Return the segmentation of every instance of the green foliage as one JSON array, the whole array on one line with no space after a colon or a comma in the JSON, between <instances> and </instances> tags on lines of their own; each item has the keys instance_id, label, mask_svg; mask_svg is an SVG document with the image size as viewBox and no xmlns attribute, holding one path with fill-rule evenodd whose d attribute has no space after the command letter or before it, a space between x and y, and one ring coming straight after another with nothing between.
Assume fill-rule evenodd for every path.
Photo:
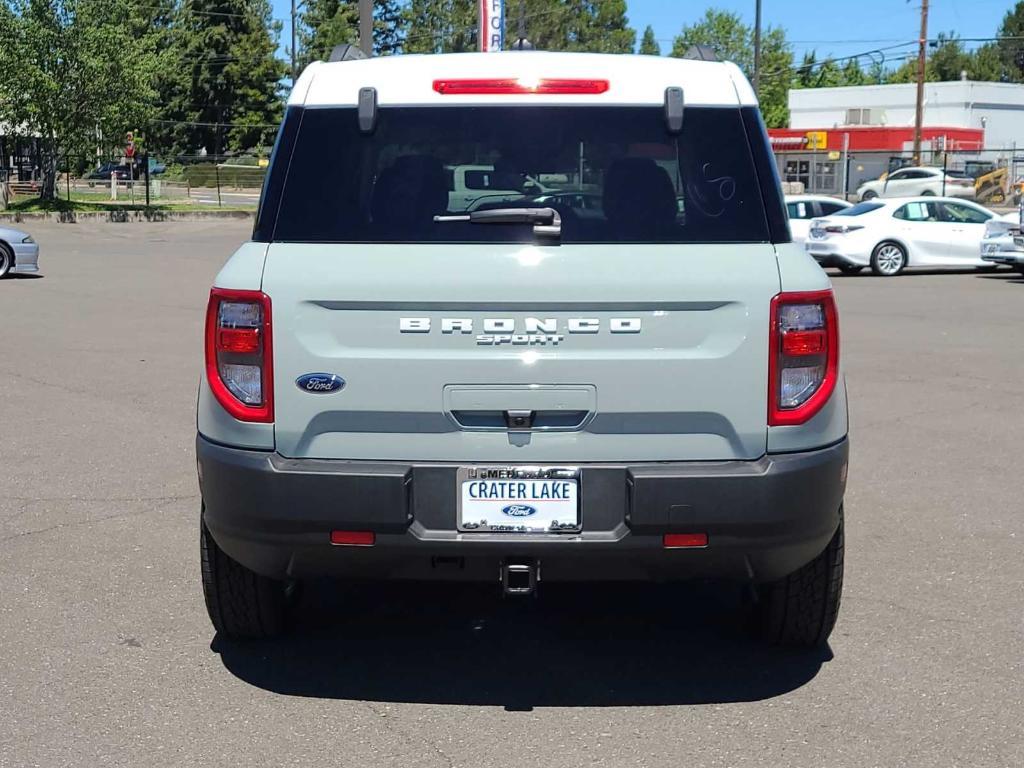
<instances>
[{"instance_id":1,"label":"green foliage","mask_svg":"<svg viewBox=\"0 0 1024 768\"><path fill-rule=\"evenodd\" d=\"M345 43L358 43L358 6L356 0L306 0L296 26L297 46L297 61L299 72L312 61L325 60L334 46Z\"/></svg>"},{"instance_id":2,"label":"green foliage","mask_svg":"<svg viewBox=\"0 0 1024 768\"><path fill-rule=\"evenodd\" d=\"M1012 80L1012 73L1004 67L1005 52L1000 48L1006 41L985 44L973 51L968 51L955 32L939 34L935 46L927 49L925 76L926 81L959 81L964 74L970 80L989 81ZM916 82L918 63L916 57L909 59L887 77L887 83L905 83Z\"/></svg>"},{"instance_id":3,"label":"green foliage","mask_svg":"<svg viewBox=\"0 0 1024 768\"><path fill-rule=\"evenodd\" d=\"M179 124L171 132L176 152L192 153L204 147L210 153L265 147L271 144L283 110L281 81L285 74L285 64L275 56L281 24L272 20L269 0L184 0L174 25L175 50L181 75L172 86L168 95L165 118Z\"/></svg>"},{"instance_id":4,"label":"green foliage","mask_svg":"<svg viewBox=\"0 0 1024 768\"><path fill-rule=\"evenodd\" d=\"M297 29L298 66L300 70L313 61L326 59L333 48L341 43L357 44L359 40L359 25L358 0L305 0L298 18ZM406 19L398 0L374 0L374 55L388 55L400 52Z\"/></svg>"},{"instance_id":5,"label":"green foliage","mask_svg":"<svg viewBox=\"0 0 1024 768\"><path fill-rule=\"evenodd\" d=\"M527 37L535 47L545 50L628 53L634 50L636 34L628 25L625 0L525 0L523 10ZM475 0L410 0L405 13L407 31L402 50L412 53L473 51L477 49L477 13ZM506 2L505 46L511 48L518 36L520 13L519 2Z\"/></svg>"},{"instance_id":6,"label":"green foliage","mask_svg":"<svg viewBox=\"0 0 1024 768\"><path fill-rule=\"evenodd\" d=\"M654 29L648 24L644 31L638 53L642 55L654 55L656 56L661 54L660 46L655 37Z\"/></svg>"},{"instance_id":7,"label":"green foliage","mask_svg":"<svg viewBox=\"0 0 1024 768\"><path fill-rule=\"evenodd\" d=\"M1018 2L1005 15L998 32L1000 39L995 45L995 56L989 55L985 62L986 66L998 66L999 79L1012 82L1024 82L1024 73L1017 61L1018 54L1024 47L1024 2Z\"/></svg>"},{"instance_id":8,"label":"green foliage","mask_svg":"<svg viewBox=\"0 0 1024 768\"><path fill-rule=\"evenodd\" d=\"M156 94L152 85L160 63L153 36L125 34L134 19L132 5L126 0L0 0L0 120L18 131L37 136L42 157L42 198L53 199L58 155L94 153L98 143L120 143L126 130L143 124L151 114Z\"/></svg>"},{"instance_id":9,"label":"green foliage","mask_svg":"<svg viewBox=\"0 0 1024 768\"><path fill-rule=\"evenodd\" d=\"M410 0L404 12L406 31L403 50L409 53L440 53L473 51L477 49L477 12L475 0Z\"/></svg>"},{"instance_id":10,"label":"green foliage","mask_svg":"<svg viewBox=\"0 0 1024 768\"><path fill-rule=\"evenodd\" d=\"M753 29L745 24L737 13L709 8L701 20L692 25L684 26L674 41L671 56L683 57L693 44L712 47L720 59L735 62L752 81L754 72ZM770 127L784 126L788 121L787 97L793 65L792 55L783 29L769 26L761 35L761 73L758 97L766 124Z\"/></svg>"}]
</instances>

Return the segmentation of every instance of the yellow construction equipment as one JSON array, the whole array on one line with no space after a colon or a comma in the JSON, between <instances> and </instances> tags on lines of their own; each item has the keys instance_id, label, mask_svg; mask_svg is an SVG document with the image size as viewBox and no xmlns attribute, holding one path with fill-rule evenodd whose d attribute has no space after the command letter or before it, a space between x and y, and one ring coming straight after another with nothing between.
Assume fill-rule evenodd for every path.
<instances>
[{"instance_id":1,"label":"yellow construction equipment","mask_svg":"<svg viewBox=\"0 0 1024 768\"><path fill-rule=\"evenodd\" d=\"M1007 167L1000 167L978 176L975 180L976 200L980 202L1001 203L1005 201L1007 196L1007 185L1009 176Z\"/></svg>"}]
</instances>

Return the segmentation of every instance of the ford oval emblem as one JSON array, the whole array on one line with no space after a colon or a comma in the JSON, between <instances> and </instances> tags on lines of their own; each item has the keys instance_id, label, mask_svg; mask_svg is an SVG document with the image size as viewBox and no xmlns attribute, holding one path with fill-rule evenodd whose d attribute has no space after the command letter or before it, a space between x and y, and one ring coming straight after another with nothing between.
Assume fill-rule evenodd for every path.
<instances>
[{"instance_id":1,"label":"ford oval emblem","mask_svg":"<svg viewBox=\"0 0 1024 768\"><path fill-rule=\"evenodd\" d=\"M295 382L298 388L306 392L317 394L322 394L331 393L342 389L345 385L345 380L336 374L326 373L309 373L298 377Z\"/></svg>"},{"instance_id":2,"label":"ford oval emblem","mask_svg":"<svg viewBox=\"0 0 1024 768\"><path fill-rule=\"evenodd\" d=\"M537 509L531 506L522 504L513 504L504 507L501 511L505 515L511 517L527 517L536 514Z\"/></svg>"}]
</instances>

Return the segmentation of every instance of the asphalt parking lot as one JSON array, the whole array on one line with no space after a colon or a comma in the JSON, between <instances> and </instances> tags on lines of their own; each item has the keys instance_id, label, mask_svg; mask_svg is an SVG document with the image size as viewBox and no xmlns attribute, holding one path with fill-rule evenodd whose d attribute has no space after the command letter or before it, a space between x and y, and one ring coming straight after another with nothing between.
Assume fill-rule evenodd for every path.
<instances>
[{"instance_id":1,"label":"asphalt parking lot","mask_svg":"<svg viewBox=\"0 0 1024 768\"><path fill-rule=\"evenodd\" d=\"M308 589L301 600L298 633L278 643L244 646L215 640L203 607L198 566L198 497L193 460L194 408L206 291L225 256L248 234L246 221L204 223L30 226L41 246L44 277L0 281L0 766L282 765L421 766L1021 766L1024 762L1024 508L1020 385L1024 378L1024 278L1010 273L909 274L893 279L837 277L853 436L847 515L847 589L830 652L811 655L765 649L747 640L733 615L734 592L713 587L550 588L534 603L503 603L495 590L440 587L359 591L323 584Z\"/></svg>"}]
</instances>

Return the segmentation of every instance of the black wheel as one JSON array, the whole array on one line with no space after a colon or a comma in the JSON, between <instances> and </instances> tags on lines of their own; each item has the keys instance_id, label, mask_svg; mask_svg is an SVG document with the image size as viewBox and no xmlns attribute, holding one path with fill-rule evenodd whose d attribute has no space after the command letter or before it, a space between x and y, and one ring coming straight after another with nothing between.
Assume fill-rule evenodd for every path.
<instances>
[{"instance_id":1,"label":"black wheel","mask_svg":"<svg viewBox=\"0 0 1024 768\"><path fill-rule=\"evenodd\" d=\"M13 251L4 243L0 242L0 279L2 279L8 275L14 264L14 258Z\"/></svg>"},{"instance_id":2,"label":"black wheel","mask_svg":"<svg viewBox=\"0 0 1024 768\"><path fill-rule=\"evenodd\" d=\"M209 616L216 631L232 639L257 639L273 637L282 633L286 626L287 593L285 583L257 574L231 558L218 546L202 521L200 547L203 591Z\"/></svg>"},{"instance_id":3,"label":"black wheel","mask_svg":"<svg viewBox=\"0 0 1024 768\"><path fill-rule=\"evenodd\" d=\"M1018 267L1014 267L1014 268L1019 274L1024 275L1024 266L1016 266Z\"/></svg>"},{"instance_id":4,"label":"black wheel","mask_svg":"<svg viewBox=\"0 0 1024 768\"><path fill-rule=\"evenodd\" d=\"M817 558L783 579L760 588L760 628L763 638L773 644L803 647L814 647L825 643L834 627L840 606L843 580L844 536L843 515L840 509L840 524L828 546Z\"/></svg>"},{"instance_id":5,"label":"black wheel","mask_svg":"<svg viewBox=\"0 0 1024 768\"><path fill-rule=\"evenodd\" d=\"M896 242L886 241L877 245L872 253L871 260L871 269L875 275L888 277L897 275L905 268L907 261L907 254L905 248Z\"/></svg>"},{"instance_id":6,"label":"black wheel","mask_svg":"<svg viewBox=\"0 0 1024 768\"><path fill-rule=\"evenodd\" d=\"M863 268L860 266L843 264L838 266L838 268L842 274L847 275L855 275L861 272Z\"/></svg>"},{"instance_id":7,"label":"black wheel","mask_svg":"<svg viewBox=\"0 0 1024 768\"><path fill-rule=\"evenodd\" d=\"M934 192L930 190L924 190L921 192L921 196L935 196L935 192Z\"/></svg>"},{"instance_id":8,"label":"black wheel","mask_svg":"<svg viewBox=\"0 0 1024 768\"><path fill-rule=\"evenodd\" d=\"M866 202L876 198L878 196L876 192L869 190L864 193L861 197L861 202Z\"/></svg>"}]
</instances>

